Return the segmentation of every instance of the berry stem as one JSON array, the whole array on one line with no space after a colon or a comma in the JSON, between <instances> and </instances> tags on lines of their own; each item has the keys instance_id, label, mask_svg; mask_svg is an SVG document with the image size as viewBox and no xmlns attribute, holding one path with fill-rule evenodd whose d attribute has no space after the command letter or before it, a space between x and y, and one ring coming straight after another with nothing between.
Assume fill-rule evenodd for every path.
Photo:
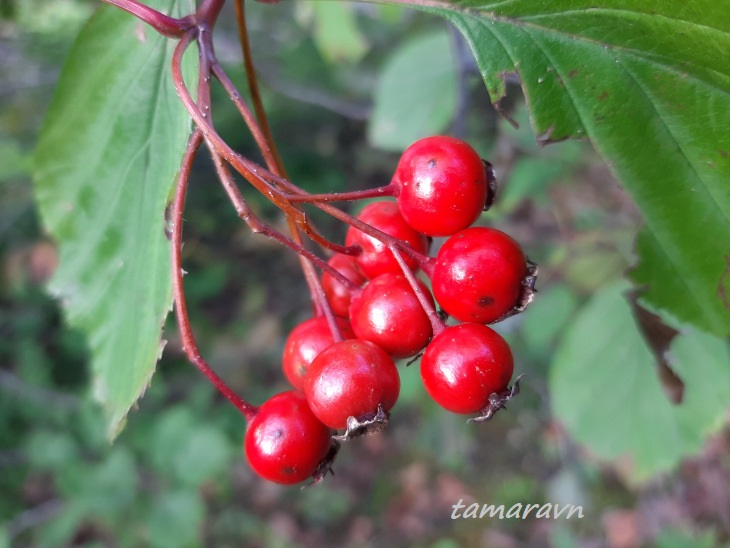
<instances>
[{"instance_id":1,"label":"berry stem","mask_svg":"<svg viewBox=\"0 0 730 548\"><path fill-rule=\"evenodd\" d=\"M222 157L228 163L262 194L287 215L293 218L297 226L314 241L330 249L343 253L352 254L354 250L333 243L320 236L309 223L304 213L294 205L288 202L285 194L262 175L266 174L280 181L286 181L281 177L245 158L231 149L214 129L206 114L201 111L192 98L182 76L181 64L184 53L195 37L199 36L199 43L205 52L212 52L210 41L210 33L194 28L183 36L173 53L172 66L174 85L186 109L193 120L196 126L200 128L208 144L218 152ZM290 183L287 183L294 188L298 188Z\"/></svg>"},{"instance_id":2,"label":"berry stem","mask_svg":"<svg viewBox=\"0 0 730 548\"><path fill-rule=\"evenodd\" d=\"M326 271L340 282L350 287L357 287L351 281L312 252L305 248L300 244L287 237L260 220L247 204L231 175L224 160L217 151L209 144L218 176L224 188L238 215L255 234L261 234L269 237L287 247L296 253L314 263L318 267Z\"/></svg>"},{"instance_id":3,"label":"berry stem","mask_svg":"<svg viewBox=\"0 0 730 548\"><path fill-rule=\"evenodd\" d=\"M236 0L234 3L238 30L248 87L256 115L256 121L251 115L249 109L222 68L216 62L213 67L214 73L234 101L255 139L270 170L281 177L288 178L284 164L276 146L262 101L255 70L246 21L244 0ZM315 315L325 314L335 339L342 336L336 324L329 304L324 293L319 277L315 271L313 264L302 255L298 254L300 265L309 288ZM301 246L302 240L300 229L294 219L287 215L287 220L293 241Z\"/></svg>"},{"instance_id":4,"label":"berry stem","mask_svg":"<svg viewBox=\"0 0 730 548\"><path fill-rule=\"evenodd\" d=\"M273 163L269 164L271 170L283 177L289 179L274 139L261 97L252 54L245 14L245 0L235 0L234 5L239 35L239 42L241 46L248 87L260 129L271 152Z\"/></svg>"},{"instance_id":5,"label":"berry stem","mask_svg":"<svg viewBox=\"0 0 730 548\"><path fill-rule=\"evenodd\" d=\"M201 355L194 337L189 319L184 291L183 274L181 259L182 243L182 217L189 178L194 158L203 140L203 134L196 128L190 136L177 181L172 210L172 225L171 229L172 253L173 286L175 310L181 336L183 349L191 363L197 367L216 388L226 398L243 414L247 421L251 421L258 409L236 394L211 368Z\"/></svg>"},{"instance_id":6,"label":"berry stem","mask_svg":"<svg viewBox=\"0 0 730 548\"><path fill-rule=\"evenodd\" d=\"M428 267L430 258L413 249L410 245L386 233L379 230L349 214L327 203L319 202L314 202L311 204L333 217L349 225L382 242L388 246L394 246L415 260L419 266L425 265ZM267 172L266 176L272 184L279 186L296 195L309 196L306 192L287 180L277 176L271 172ZM347 249L341 253L354 255L360 252Z\"/></svg>"},{"instance_id":7,"label":"berry stem","mask_svg":"<svg viewBox=\"0 0 730 548\"><path fill-rule=\"evenodd\" d=\"M435 308L427 297L418 283L417 279L404 260L399 249L393 246L389 246L390 251L393 253L394 257L399 264L409 284L413 290L418 300L428 317L432 327L434 337L440 333L447 327L438 314Z\"/></svg>"},{"instance_id":8,"label":"berry stem","mask_svg":"<svg viewBox=\"0 0 730 548\"><path fill-rule=\"evenodd\" d=\"M254 138L269 169L273 173L285 179L286 173L272 136L264 132L261 115L265 121L266 116L263 112L263 107L257 108L258 124L254 118L250 110L226 73L217 61L213 61L211 67L213 74L223 87L230 97ZM346 248L328 240L319 234L312 225L305 220L305 224L301 226L309 238L323 247L339 253L346 252ZM292 235L296 241L298 231L294 231L294 227L299 225L295 222L294 226L290 223ZM265 126L268 127L268 121Z\"/></svg>"},{"instance_id":9,"label":"berry stem","mask_svg":"<svg viewBox=\"0 0 730 548\"><path fill-rule=\"evenodd\" d=\"M215 130L210 122L194 101L184 81L181 68L182 58L185 52L199 32L196 30L185 34L175 49L172 60L172 68L174 84L179 95L186 109L196 125L202 132L206 140L222 157L226 161L261 193L288 215L294 216L298 224L304 223L304 213L289 203L284 194L262 177L261 172L266 170L235 152L220 136ZM199 42L205 43L210 40L209 32L203 32ZM209 42L205 47L207 51L211 51Z\"/></svg>"},{"instance_id":10,"label":"berry stem","mask_svg":"<svg viewBox=\"0 0 730 548\"><path fill-rule=\"evenodd\" d=\"M194 122L201 130L207 142L240 174L287 215L292 217L298 226L315 242L323 244L316 236L303 211L288 201L287 196L279 187L283 188L298 195L306 195L307 193L287 180L241 156L230 148L217 133L207 118L200 110L193 100L182 77L181 63L184 52L193 40L193 32L185 34L175 49L172 61L173 78L176 89L183 103ZM428 257L416 251L408 245L336 208L326 203L315 202L314 205L337 219L342 221L385 243L397 247L416 261L420 265L428 263ZM344 254L354 254L357 250L343 246L337 246L330 242L328 247ZM202 35L201 40L209 40L209 32Z\"/></svg>"},{"instance_id":11,"label":"berry stem","mask_svg":"<svg viewBox=\"0 0 730 548\"><path fill-rule=\"evenodd\" d=\"M293 203L309 203L318 202L323 203L337 201L352 201L371 198L386 197L396 196L397 188L394 184L389 184L381 187L348 192L320 194L309 194L305 195L297 194L287 195L288 200Z\"/></svg>"},{"instance_id":12,"label":"berry stem","mask_svg":"<svg viewBox=\"0 0 730 548\"><path fill-rule=\"evenodd\" d=\"M434 270L437 260L435 257L426 257L424 261L418 263L420 267L429 279L431 279L433 275Z\"/></svg>"},{"instance_id":13,"label":"berry stem","mask_svg":"<svg viewBox=\"0 0 730 548\"><path fill-rule=\"evenodd\" d=\"M316 277L315 291L317 292L312 296L320 306L320 315L324 315L327 321L334 343L342 341L343 337L340 329L337 323L336 318L328 301L320 280Z\"/></svg>"},{"instance_id":14,"label":"berry stem","mask_svg":"<svg viewBox=\"0 0 730 548\"><path fill-rule=\"evenodd\" d=\"M254 139L261 152L265 162L270 170L282 176L283 172L278 157L260 126L256 121L252 113L237 90L233 83L218 62L214 61L211 65L211 69L213 74L220 83L231 99L251 132Z\"/></svg>"},{"instance_id":15,"label":"berry stem","mask_svg":"<svg viewBox=\"0 0 730 548\"><path fill-rule=\"evenodd\" d=\"M180 97L197 126L204 136L210 150L215 152L222 161L229 163L261 192L277 205L284 204L283 211L300 227L307 222L300 223L298 219L305 220L303 212L290 205L285 207L288 203L281 192L258 173L264 172L281 181L286 180L263 168L245 159L232 150L219 136L208 119L207 111L203 112L193 100L182 77L181 62L183 54L198 32L194 30L185 34L173 53L173 78ZM353 287L352 283L338 271L298 243L291 240L259 220L248 207L240 191L225 168L219 175L225 171L229 175L221 177L221 181L238 214L255 233L262 233L276 240L315 263L320 268L325 270L347 287ZM198 46L202 48L201 59L201 67L207 64L207 60L212 53L208 33L203 33ZM201 85L206 89L209 73L201 73ZM352 249L342 246L337 246L342 252L353 253ZM312 236L304 227L305 233ZM291 187L298 188L290 183Z\"/></svg>"}]
</instances>

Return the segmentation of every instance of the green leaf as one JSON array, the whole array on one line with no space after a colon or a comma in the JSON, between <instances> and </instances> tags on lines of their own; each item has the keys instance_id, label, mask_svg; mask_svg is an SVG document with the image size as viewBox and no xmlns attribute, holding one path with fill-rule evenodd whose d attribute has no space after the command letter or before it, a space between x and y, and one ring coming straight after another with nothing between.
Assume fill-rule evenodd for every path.
<instances>
[{"instance_id":1,"label":"green leaf","mask_svg":"<svg viewBox=\"0 0 730 548\"><path fill-rule=\"evenodd\" d=\"M371 143L383 149L401 151L417 139L442 132L453 117L456 105L456 78L451 40L447 31L444 30L419 37L403 44L392 55L385 65L374 94L374 109L368 126L368 137Z\"/></svg>"},{"instance_id":2,"label":"green leaf","mask_svg":"<svg viewBox=\"0 0 730 548\"><path fill-rule=\"evenodd\" d=\"M161 495L149 515L148 521L150 545L157 548L170 547L187 547L200 545L200 529L205 511L203 503L198 495L193 491L178 491Z\"/></svg>"},{"instance_id":3,"label":"green leaf","mask_svg":"<svg viewBox=\"0 0 730 548\"><path fill-rule=\"evenodd\" d=\"M94 466L86 466L86 484L83 493L73 493L79 497L86 506L89 513L95 516L104 516L111 519L124 508L129 508L134 502L136 495L137 476L135 459L131 451L122 446L116 446L104 461Z\"/></svg>"},{"instance_id":4,"label":"green leaf","mask_svg":"<svg viewBox=\"0 0 730 548\"><path fill-rule=\"evenodd\" d=\"M179 453L172 456L173 460L172 465L179 481L183 484L193 487L197 487L205 481L217 475L221 474L226 470L233 455L232 447L221 431L209 425L200 425L188 432L188 436Z\"/></svg>"},{"instance_id":5,"label":"green leaf","mask_svg":"<svg viewBox=\"0 0 730 548\"><path fill-rule=\"evenodd\" d=\"M673 405L662 391L653 355L641 335L622 292L627 288L625 284L614 284L599 291L575 318L554 356L549 377L553 411L574 438L587 446L600 457L611 459L627 456L632 460L636 477L641 479L676 466L680 459L700 450L706 436L721 427L730 397L730 378L726 373L730 358L727 342L692 329L685 329L673 340L669 353L669 363L685 384L684 401L679 405Z\"/></svg>"},{"instance_id":6,"label":"green leaf","mask_svg":"<svg viewBox=\"0 0 730 548\"><path fill-rule=\"evenodd\" d=\"M329 62L355 62L361 59L367 51L367 46L365 38L359 30L356 18L351 6L346 3L332 2L314 2L310 6L313 11L315 21L314 30L314 39L318 49Z\"/></svg>"},{"instance_id":7,"label":"green leaf","mask_svg":"<svg viewBox=\"0 0 730 548\"><path fill-rule=\"evenodd\" d=\"M59 492L84 509L86 514L98 517L112 517L121 510L130 506L135 501L137 476L135 459L131 451L123 446L118 446L113 449L99 462L92 462L82 459L76 459L57 471L55 482Z\"/></svg>"},{"instance_id":8,"label":"green leaf","mask_svg":"<svg viewBox=\"0 0 730 548\"><path fill-rule=\"evenodd\" d=\"M187 406L178 405L166 411L157 417L148 444L149 456L153 464L161 474L175 474L169 465L172 457L179 454L186 443L188 432L196 425L196 419L192 410Z\"/></svg>"},{"instance_id":9,"label":"green leaf","mask_svg":"<svg viewBox=\"0 0 730 548\"><path fill-rule=\"evenodd\" d=\"M29 164L27 155L16 141L0 137L0 184L6 184L9 179L26 175L29 170Z\"/></svg>"},{"instance_id":10,"label":"green leaf","mask_svg":"<svg viewBox=\"0 0 730 548\"><path fill-rule=\"evenodd\" d=\"M26 443L26 453L30 462L36 467L43 470L57 470L69 464L77 461L79 456L78 447L71 435L67 432L54 432L39 429L30 435Z\"/></svg>"},{"instance_id":11,"label":"green leaf","mask_svg":"<svg viewBox=\"0 0 730 548\"><path fill-rule=\"evenodd\" d=\"M92 355L93 392L107 414L109 437L116 436L128 411L148 385L161 349L161 327L171 305L170 249L165 234L164 212L190 129L190 121L177 98L169 72L173 41L163 38L120 9L102 6L81 32L65 64L41 133L35 159L36 197L45 226L60 245L60 267L50 285L50 291L61 299L68 323L86 334ZM149 3L164 12L179 16L176 0L159 0Z\"/></svg>"},{"instance_id":12,"label":"green leaf","mask_svg":"<svg viewBox=\"0 0 730 548\"><path fill-rule=\"evenodd\" d=\"M46 524L41 527L38 536L38 546L41 548L54 548L61 546L68 545L84 519L87 509L83 506L82 501L72 498L62 506L58 514Z\"/></svg>"},{"instance_id":13,"label":"green leaf","mask_svg":"<svg viewBox=\"0 0 730 548\"><path fill-rule=\"evenodd\" d=\"M523 315L521 327L521 334L527 350L537 357L544 360L549 354L551 345L573 316L578 303L577 296L565 285L557 284L540 291L539 296L527 309Z\"/></svg>"},{"instance_id":14,"label":"green leaf","mask_svg":"<svg viewBox=\"0 0 730 548\"><path fill-rule=\"evenodd\" d=\"M668 529L660 532L655 540L655 544L657 548L684 548L688 546L695 548L711 548L721 546L716 536L712 531L708 531L697 533L675 529Z\"/></svg>"},{"instance_id":15,"label":"green leaf","mask_svg":"<svg viewBox=\"0 0 730 548\"><path fill-rule=\"evenodd\" d=\"M424 10L447 19L463 33L473 51L492 100L497 104L506 92L505 74L517 73L530 110L533 128L543 143L569 138L588 138L641 209L652 245L639 245L639 268L634 274L635 282L649 285L646 301L685 321L719 335L730 335L730 303L719 288L730 252L730 116L730 67L726 52L730 51L730 11L725 3L712 0L651 0L640 2L625 0L554 0L550 2L465 0L450 2L413 2Z\"/></svg>"},{"instance_id":16,"label":"green leaf","mask_svg":"<svg viewBox=\"0 0 730 548\"><path fill-rule=\"evenodd\" d=\"M6 526L0 523L0 548L10 548L11 544L9 535Z\"/></svg>"}]
</instances>

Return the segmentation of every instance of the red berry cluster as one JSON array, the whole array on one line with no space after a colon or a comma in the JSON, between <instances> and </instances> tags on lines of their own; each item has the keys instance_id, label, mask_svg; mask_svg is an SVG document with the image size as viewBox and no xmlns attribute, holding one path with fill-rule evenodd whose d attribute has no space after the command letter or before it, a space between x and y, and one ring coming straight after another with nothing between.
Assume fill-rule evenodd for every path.
<instances>
[{"instance_id":1,"label":"red berry cluster","mask_svg":"<svg viewBox=\"0 0 730 548\"><path fill-rule=\"evenodd\" d=\"M420 370L425 391L442 407L457 414L478 414L474 421L486 421L518 392L518 383L508 387L513 374L513 357L507 342L495 331L487 326L523 310L533 297L537 268L529 262L518 244L504 232L491 228L471 226L491 203L495 190L492 168L467 144L455 138L434 136L416 142L403 153L389 188L397 201L375 201L364 208L345 237L346 252L333 255L320 283L332 311L302 322L289 334L283 354L283 372L295 390L279 394L261 406L247 428L245 451L254 470L267 479L281 483L295 483L312 476L319 480L328 470L340 441L384 428L400 393L400 379L394 360L422 355ZM427 256L432 237L447 237L435 257ZM431 281L432 292L416 274L421 269ZM445 325L447 316L460 323ZM341 436L332 431L346 430Z\"/></svg>"}]
</instances>

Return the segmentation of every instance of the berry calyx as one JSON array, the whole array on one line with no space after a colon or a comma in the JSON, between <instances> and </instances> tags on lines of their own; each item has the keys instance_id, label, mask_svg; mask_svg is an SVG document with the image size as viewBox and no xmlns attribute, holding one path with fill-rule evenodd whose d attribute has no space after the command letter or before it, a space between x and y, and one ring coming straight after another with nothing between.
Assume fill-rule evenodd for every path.
<instances>
[{"instance_id":1,"label":"berry calyx","mask_svg":"<svg viewBox=\"0 0 730 548\"><path fill-rule=\"evenodd\" d=\"M492 228L472 227L457 233L445 242L439 251L431 273L432 288L435 299L446 313L461 321L481 323L490 323L498 320L518 306L523 290L523 282L530 274L525 256L519 245L505 233Z\"/></svg>"},{"instance_id":2,"label":"berry calyx","mask_svg":"<svg viewBox=\"0 0 730 548\"><path fill-rule=\"evenodd\" d=\"M437 404L454 413L465 414L477 413L490 407L490 396L505 391L513 373L513 357L508 344L498 333L485 325L472 323L465 323L448 327L435 337L427 347L421 360L421 375L425 390Z\"/></svg>"},{"instance_id":3,"label":"berry calyx","mask_svg":"<svg viewBox=\"0 0 730 548\"><path fill-rule=\"evenodd\" d=\"M368 283L360 294L353 297L350 307L350 321L356 337L375 343L396 359L413 356L425 347L432 335L432 326L427 314L407 279L401 274L386 273L375 278ZM418 283L424 295L431 296L428 288L419 279Z\"/></svg>"},{"instance_id":4,"label":"berry calyx","mask_svg":"<svg viewBox=\"0 0 730 548\"><path fill-rule=\"evenodd\" d=\"M427 237L412 228L402 216L395 202L387 201L377 201L366 206L356 218L406 244L421 254L427 253L429 244ZM387 272L399 273L401 268L386 244L351 226L348 230L345 242L347 246L358 246L363 250L356 257L356 261L362 272L371 279ZM412 257L404 256L410 270L416 270L418 266L416 261Z\"/></svg>"},{"instance_id":5,"label":"berry calyx","mask_svg":"<svg viewBox=\"0 0 730 548\"><path fill-rule=\"evenodd\" d=\"M335 342L329 325L325 316L318 316L304 321L294 328L287 338L283 351L282 368L285 375L294 388L302 390L307 369L318 354ZM342 318L336 318L336 322L344 339L353 339L355 335L348 320Z\"/></svg>"},{"instance_id":6,"label":"berry calyx","mask_svg":"<svg viewBox=\"0 0 730 548\"><path fill-rule=\"evenodd\" d=\"M415 142L405 150L398 163L392 182L397 188L397 204L404 219L413 229L430 236L447 236L469 227L479 216L489 201L488 173L484 163L475 150L465 142L449 136L431 136Z\"/></svg>"},{"instance_id":7,"label":"berry calyx","mask_svg":"<svg viewBox=\"0 0 730 548\"><path fill-rule=\"evenodd\" d=\"M321 280L323 289L334 314L343 317L347 317L352 296L352 291L328 273L324 272ZM365 283L366 278L362 273L357 265L356 259L353 256L341 254L335 254L326 262L333 268L338 271L357 286L361 286Z\"/></svg>"},{"instance_id":8,"label":"berry calyx","mask_svg":"<svg viewBox=\"0 0 730 548\"><path fill-rule=\"evenodd\" d=\"M251 467L259 476L274 482L284 484L295 484L317 475L320 470L327 468L328 464L323 462L331 451L331 429L322 423L311 411L303 394L296 391L288 391L277 394L261 405L248 425L244 441L244 450Z\"/></svg>"},{"instance_id":9,"label":"berry calyx","mask_svg":"<svg viewBox=\"0 0 730 548\"><path fill-rule=\"evenodd\" d=\"M369 419L377 415L379 405L386 414L397 401L400 389L400 381L397 369L391 357L382 349L372 342L354 338L336 343L320 353L310 366L304 382L304 392L310 407L319 420L331 428L342 429L348 427L348 418Z\"/></svg>"}]
</instances>

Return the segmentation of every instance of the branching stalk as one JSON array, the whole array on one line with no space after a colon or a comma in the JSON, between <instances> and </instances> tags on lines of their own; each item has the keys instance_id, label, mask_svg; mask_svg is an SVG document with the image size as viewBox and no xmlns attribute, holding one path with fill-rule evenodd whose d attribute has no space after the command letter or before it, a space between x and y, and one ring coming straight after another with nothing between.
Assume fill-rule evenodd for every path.
<instances>
[{"instance_id":1,"label":"branching stalk","mask_svg":"<svg viewBox=\"0 0 730 548\"><path fill-rule=\"evenodd\" d=\"M389 250L392 252L394 257L399 264L406 279L413 290L420 304L427 315L432 326L433 336L439 335L445 328L445 324L438 314L431 300L424 294L423 290L414 274L405 262L399 249L393 246L389 246Z\"/></svg>"},{"instance_id":2,"label":"branching stalk","mask_svg":"<svg viewBox=\"0 0 730 548\"><path fill-rule=\"evenodd\" d=\"M193 334L188 314L184 290L182 263L181 257L182 247L182 218L189 178L192 167L193 161L203 140L202 133L197 129L192 133L188 143L176 184L175 195L172 208L172 259L173 289L176 315L182 341L183 348L188 358L225 397L243 414L247 421L251 420L258 409L236 394L211 368L201 355Z\"/></svg>"},{"instance_id":3,"label":"branching stalk","mask_svg":"<svg viewBox=\"0 0 730 548\"><path fill-rule=\"evenodd\" d=\"M135 0L101 0L107 3L123 9L149 25L159 33L169 38L181 38L194 24L188 17L180 19L170 17Z\"/></svg>"}]
</instances>

